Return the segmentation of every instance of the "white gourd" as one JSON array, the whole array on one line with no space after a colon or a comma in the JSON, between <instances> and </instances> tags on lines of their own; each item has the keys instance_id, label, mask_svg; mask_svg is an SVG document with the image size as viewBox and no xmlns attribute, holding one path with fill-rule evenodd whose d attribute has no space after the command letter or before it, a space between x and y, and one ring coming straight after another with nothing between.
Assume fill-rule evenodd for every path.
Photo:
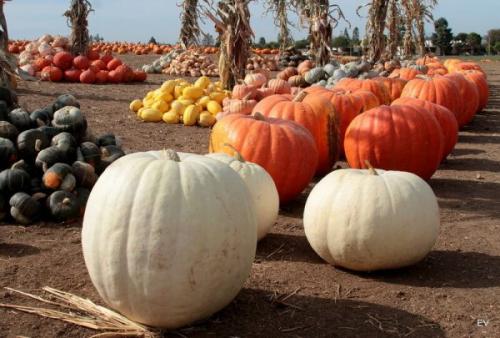
<instances>
[{"instance_id":1,"label":"white gourd","mask_svg":"<svg viewBox=\"0 0 500 338\"><path fill-rule=\"evenodd\" d=\"M313 189L306 202L304 213L304 230L309 243L317 254L331 264L358 271L367 271L398 268L413 264L423 259L432 248L437 238L439 229L439 209L435 195L427 183L416 175L405 172L376 170L377 175L372 170L343 169L334 171L322 179Z\"/></svg>"},{"instance_id":2,"label":"white gourd","mask_svg":"<svg viewBox=\"0 0 500 338\"><path fill-rule=\"evenodd\" d=\"M228 166L216 160L203 156L194 156L180 160L174 151L166 151L131 154L121 158L108 167L100 177L90 194L83 222L82 237L83 255L92 281L101 296L108 305L135 321L156 327L177 328L208 317L228 305L241 289L250 272L256 249L257 226L252 198L243 180Z\"/></svg>"}]
</instances>

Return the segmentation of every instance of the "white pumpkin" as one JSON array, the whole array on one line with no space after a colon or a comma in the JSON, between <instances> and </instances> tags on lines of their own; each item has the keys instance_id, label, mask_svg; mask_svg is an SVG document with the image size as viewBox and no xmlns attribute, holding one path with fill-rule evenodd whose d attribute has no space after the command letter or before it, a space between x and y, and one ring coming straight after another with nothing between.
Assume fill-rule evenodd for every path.
<instances>
[{"instance_id":1,"label":"white pumpkin","mask_svg":"<svg viewBox=\"0 0 500 338\"><path fill-rule=\"evenodd\" d=\"M259 240L265 237L277 219L279 211L279 197L277 189L273 180L266 170L259 165L251 162L247 162L238 154L234 157L228 155L224 153L213 153L206 156L216 159L227 164L238 173L245 182L250 191L254 202L257 218L257 239Z\"/></svg>"},{"instance_id":2,"label":"white pumpkin","mask_svg":"<svg viewBox=\"0 0 500 338\"><path fill-rule=\"evenodd\" d=\"M82 237L83 254L91 279L102 298L112 307L133 320L148 325L167 328L177 328L208 317L230 303L240 290L249 275L256 250L256 219L252 198L243 180L228 165L204 156L194 156L180 160L175 152L170 151L135 153L121 158L108 167L100 177L90 194L83 222Z\"/></svg>"},{"instance_id":3,"label":"white pumpkin","mask_svg":"<svg viewBox=\"0 0 500 338\"><path fill-rule=\"evenodd\" d=\"M398 268L413 264L423 259L432 248L438 236L439 224L439 209L435 195L427 183L414 174L396 171L344 169L335 171L326 176L313 188L306 202L304 213L304 230L309 243L317 254L331 264L357 271L368 271Z\"/></svg>"}]
</instances>

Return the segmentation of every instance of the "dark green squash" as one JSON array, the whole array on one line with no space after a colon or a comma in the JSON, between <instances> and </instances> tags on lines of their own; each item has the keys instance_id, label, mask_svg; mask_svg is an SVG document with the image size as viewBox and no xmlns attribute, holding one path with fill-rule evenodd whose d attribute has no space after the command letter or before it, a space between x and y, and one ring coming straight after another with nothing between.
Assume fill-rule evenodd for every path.
<instances>
[{"instance_id":1,"label":"dark green squash","mask_svg":"<svg viewBox=\"0 0 500 338\"><path fill-rule=\"evenodd\" d=\"M116 146L110 145L109 146L101 147L101 160L97 169L97 171L99 174L103 172L108 166L119 158L125 155L125 154L121 148Z\"/></svg>"},{"instance_id":2,"label":"dark green squash","mask_svg":"<svg viewBox=\"0 0 500 338\"><path fill-rule=\"evenodd\" d=\"M31 129L23 131L19 134L17 140L17 144L18 152L20 157L29 161L32 162L40 151L48 147L50 143L46 135L41 131L37 129Z\"/></svg>"},{"instance_id":3,"label":"dark green squash","mask_svg":"<svg viewBox=\"0 0 500 338\"><path fill-rule=\"evenodd\" d=\"M23 170L19 169L4 169L0 174L0 193L2 193L6 196L9 197L18 192L29 192L31 185L31 179L28 173Z\"/></svg>"},{"instance_id":4,"label":"dark green squash","mask_svg":"<svg viewBox=\"0 0 500 338\"><path fill-rule=\"evenodd\" d=\"M71 106L75 107L80 108L80 104L74 96L70 94L63 94L58 97L55 101L52 107L53 111L54 112L55 112L60 109L67 106Z\"/></svg>"},{"instance_id":5,"label":"dark green squash","mask_svg":"<svg viewBox=\"0 0 500 338\"><path fill-rule=\"evenodd\" d=\"M22 159L11 165L10 169L18 169L22 170L26 172L31 176L35 177L38 173L36 168L31 161L31 163L26 162L26 161Z\"/></svg>"},{"instance_id":6,"label":"dark green squash","mask_svg":"<svg viewBox=\"0 0 500 338\"><path fill-rule=\"evenodd\" d=\"M53 137L51 142L52 146L55 146L60 149L63 154L65 158L65 162L69 163L74 161L77 155L76 152L77 147L78 147L76 139L68 132L62 132Z\"/></svg>"},{"instance_id":7,"label":"dark green squash","mask_svg":"<svg viewBox=\"0 0 500 338\"><path fill-rule=\"evenodd\" d=\"M41 131L46 135L48 140L51 141L52 138L63 131L59 130L61 129L51 126L44 126L37 128L37 129Z\"/></svg>"},{"instance_id":8,"label":"dark green squash","mask_svg":"<svg viewBox=\"0 0 500 338\"><path fill-rule=\"evenodd\" d=\"M99 178L95 172L95 168L91 165L85 162L75 161L72 165L72 172L76 179L77 185L83 187L91 189L97 180Z\"/></svg>"},{"instance_id":9,"label":"dark green squash","mask_svg":"<svg viewBox=\"0 0 500 338\"><path fill-rule=\"evenodd\" d=\"M2 100L0 100L0 121L7 121L8 119L8 117L9 107L8 107L6 102Z\"/></svg>"},{"instance_id":10,"label":"dark green squash","mask_svg":"<svg viewBox=\"0 0 500 338\"><path fill-rule=\"evenodd\" d=\"M56 163L46 170L42 178L43 186L46 188L53 190L68 190L68 188L62 189L63 183L65 187L72 182L66 182L68 176L72 176L67 180L71 180L71 177L76 184L75 178L72 174L72 167L65 163ZM74 190L72 188L68 191ZM72 187L74 188L74 183Z\"/></svg>"},{"instance_id":11,"label":"dark green squash","mask_svg":"<svg viewBox=\"0 0 500 338\"><path fill-rule=\"evenodd\" d=\"M2 221L7 215L9 211L8 205L8 201L4 195L0 191L0 221Z\"/></svg>"},{"instance_id":12,"label":"dark green squash","mask_svg":"<svg viewBox=\"0 0 500 338\"><path fill-rule=\"evenodd\" d=\"M69 192L60 190L52 193L47 200L48 207L51 215L54 220L60 222L74 219L80 217L80 201L77 196Z\"/></svg>"},{"instance_id":13,"label":"dark green squash","mask_svg":"<svg viewBox=\"0 0 500 338\"><path fill-rule=\"evenodd\" d=\"M28 113L22 109L20 107L9 112L8 118L9 122L13 124L19 131L23 131L31 128L32 126L32 122Z\"/></svg>"},{"instance_id":14,"label":"dark green squash","mask_svg":"<svg viewBox=\"0 0 500 338\"><path fill-rule=\"evenodd\" d=\"M18 103L16 102L18 101L16 93L4 87L0 87L0 100L5 102L8 108L13 106Z\"/></svg>"},{"instance_id":15,"label":"dark green squash","mask_svg":"<svg viewBox=\"0 0 500 338\"><path fill-rule=\"evenodd\" d=\"M40 151L36 157L35 164L37 167L45 172L47 169L56 163L65 161L64 155L59 148L55 146L51 146Z\"/></svg>"},{"instance_id":16,"label":"dark green squash","mask_svg":"<svg viewBox=\"0 0 500 338\"><path fill-rule=\"evenodd\" d=\"M0 121L0 137L4 138L9 139L14 142L15 142L19 133L16 127L9 122L7 121Z\"/></svg>"},{"instance_id":17,"label":"dark green squash","mask_svg":"<svg viewBox=\"0 0 500 338\"><path fill-rule=\"evenodd\" d=\"M94 167L95 169L101 160L101 152L99 148L96 144L89 142L85 142L81 144L80 145L80 149L82 157L77 159L80 161L84 160L83 161L88 163Z\"/></svg>"},{"instance_id":18,"label":"dark green squash","mask_svg":"<svg viewBox=\"0 0 500 338\"><path fill-rule=\"evenodd\" d=\"M41 206L39 202L34 198L28 194L23 192L18 192L11 197L9 203L11 207L10 212L11 216L18 222L24 225L30 224L37 220L40 214Z\"/></svg>"},{"instance_id":19,"label":"dark green squash","mask_svg":"<svg viewBox=\"0 0 500 338\"><path fill-rule=\"evenodd\" d=\"M44 190L42 179L38 177L32 177L30 183L30 190L32 193L36 193L43 192Z\"/></svg>"},{"instance_id":20,"label":"dark green squash","mask_svg":"<svg viewBox=\"0 0 500 338\"><path fill-rule=\"evenodd\" d=\"M38 109L34 111L30 114L30 119L32 120L32 124L38 126L49 126L52 118L53 112L51 113L52 109L46 108L41 108L43 109Z\"/></svg>"},{"instance_id":21,"label":"dark green squash","mask_svg":"<svg viewBox=\"0 0 500 338\"><path fill-rule=\"evenodd\" d=\"M52 122L51 122L53 126L59 128L63 131L69 132L73 135L78 139L82 138L85 134L87 127L87 122L83 114L79 108L74 107L70 106L66 106L56 111L53 118Z\"/></svg>"},{"instance_id":22,"label":"dark green squash","mask_svg":"<svg viewBox=\"0 0 500 338\"><path fill-rule=\"evenodd\" d=\"M80 210L80 216L83 216L84 214L87 202L90 195L90 190L82 187L78 187L75 191L74 194L76 195L79 202Z\"/></svg>"},{"instance_id":23,"label":"dark green squash","mask_svg":"<svg viewBox=\"0 0 500 338\"><path fill-rule=\"evenodd\" d=\"M14 144L11 140L4 138L0 138L0 170L10 167L17 159L17 151Z\"/></svg>"},{"instance_id":24,"label":"dark green squash","mask_svg":"<svg viewBox=\"0 0 500 338\"><path fill-rule=\"evenodd\" d=\"M107 133L102 135L97 138L96 143L99 147L103 147L105 146L112 145L117 146L117 141L115 135L111 133Z\"/></svg>"}]
</instances>

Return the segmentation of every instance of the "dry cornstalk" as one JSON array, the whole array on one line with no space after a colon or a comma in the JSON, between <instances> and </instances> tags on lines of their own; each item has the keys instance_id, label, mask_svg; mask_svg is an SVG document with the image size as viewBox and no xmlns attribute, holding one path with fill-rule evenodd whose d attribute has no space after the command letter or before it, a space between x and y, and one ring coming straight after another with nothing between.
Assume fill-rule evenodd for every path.
<instances>
[{"instance_id":1,"label":"dry cornstalk","mask_svg":"<svg viewBox=\"0 0 500 338\"><path fill-rule=\"evenodd\" d=\"M371 63L375 63L381 59L385 46L384 30L386 25L385 23L387 15L389 0L372 0L371 3L359 7L358 10L363 7L370 6L366 28L366 34L368 41L368 59Z\"/></svg>"},{"instance_id":2,"label":"dry cornstalk","mask_svg":"<svg viewBox=\"0 0 500 338\"><path fill-rule=\"evenodd\" d=\"M268 12L272 12L275 17L274 23L279 29L279 36L280 52L282 52L292 45L293 40L289 30L290 23L288 19L289 0L266 0L266 6Z\"/></svg>"},{"instance_id":3,"label":"dry cornstalk","mask_svg":"<svg viewBox=\"0 0 500 338\"><path fill-rule=\"evenodd\" d=\"M88 28L88 16L93 10L91 4L88 0L72 0L70 7L64 14L67 18L68 24L72 31L70 40L71 48L71 52L75 55L85 55L87 54L90 38Z\"/></svg>"},{"instance_id":4,"label":"dry cornstalk","mask_svg":"<svg viewBox=\"0 0 500 338\"><path fill-rule=\"evenodd\" d=\"M423 57L426 53L425 42L425 21L433 21L432 11L436 4L437 4L437 0L413 0L413 8L415 19L415 25L417 30L416 39L416 44L418 47L419 54Z\"/></svg>"},{"instance_id":5,"label":"dry cornstalk","mask_svg":"<svg viewBox=\"0 0 500 338\"><path fill-rule=\"evenodd\" d=\"M70 323L87 328L95 330L106 331L105 333L95 335L92 337L115 337L120 336L150 338L159 337L160 332L132 321L121 315L104 307L97 305L91 301L72 294L48 287L44 287L43 290L51 295L54 299L53 301L45 298L10 288L5 288L8 290L52 306L63 308L68 310L67 312L46 308L7 304L0 303L0 307L8 308Z\"/></svg>"},{"instance_id":6,"label":"dry cornstalk","mask_svg":"<svg viewBox=\"0 0 500 338\"><path fill-rule=\"evenodd\" d=\"M390 60L394 59L397 53L400 42L400 32L399 30L401 13L399 5L398 0L390 0L388 12L388 23L387 28L389 31L387 42L386 55L385 54L386 59Z\"/></svg>"},{"instance_id":7,"label":"dry cornstalk","mask_svg":"<svg viewBox=\"0 0 500 338\"><path fill-rule=\"evenodd\" d=\"M9 39L8 32L7 23L4 11L4 7L6 0L0 0L0 87L4 87L13 92L17 85L17 80L19 77L16 72L17 68L17 59L12 55L8 51L8 45ZM17 100L17 96L13 95L14 100Z\"/></svg>"},{"instance_id":8,"label":"dry cornstalk","mask_svg":"<svg viewBox=\"0 0 500 338\"><path fill-rule=\"evenodd\" d=\"M402 4L404 11L404 16L405 32L403 38L403 57L408 60L413 54L414 47L413 28L413 23L415 19L414 2L413 0L402 0Z\"/></svg>"},{"instance_id":9,"label":"dry cornstalk","mask_svg":"<svg viewBox=\"0 0 500 338\"><path fill-rule=\"evenodd\" d=\"M220 39L220 52L218 65L220 78L223 88L230 90L238 81L243 79L245 75L246 64L251 52L250 48L254 35L250 25L250 12L247 5L253 0L220 0L216 9L211 0L204 0L207 5L204 12L210 20L214 23Z\"/></svg>"},{"instance_id":10,"label":"dry cornstalk","mask_svg":"<svg viewBox=\"0 0 500 338\"><path fill-rule=\"evenodd\" d=\"M199 14L198 11L198 0L184 0L182 4L182 8L181 29L179 39L182 48L187 49L191 45L197 45L200 33L200 29L198 21Z\"/></svg>"}]
</instances>

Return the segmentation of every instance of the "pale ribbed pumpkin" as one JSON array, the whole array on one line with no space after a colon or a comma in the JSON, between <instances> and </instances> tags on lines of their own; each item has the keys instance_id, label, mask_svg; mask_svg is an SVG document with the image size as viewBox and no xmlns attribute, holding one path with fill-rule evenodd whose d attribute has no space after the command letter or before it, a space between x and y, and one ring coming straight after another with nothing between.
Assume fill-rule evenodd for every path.
<instances>
[{"instance_id":1,"label":"pale ribbed pumpkin","mask_svg":"<svg viewBox=\"0 0 500 338\"><path fill-rule=\"evenodd\" d=\"M252 197L244 182L234 170L219 161L203 156L192 156L180 161L174 151L159 152L136 153L121 158L108 167L99 178L89 197L83 222L82 241L84 259L92 281L100 295L109 306L137 322L153 326L168 328L177 328L208 317L230 303L242 287L250 272L256 249L257 225Z\"/></svg>"},{"instance_id":2,"label":"pale ribbed pumpkin","mask_svg":"<svg viewBox=\"0 0 500 338\"><path fill-rule=\"evenodd\" d=\"M411 265L423 259L432 248L438 236L440 219L437 200L432 190L427 183L414 174L398 171L342 169L334 171L324 178L314 187L307 200L304 212L304 230L308 241L316 253L330 264L358 271L371 271L383 269L393 269Z\"/></svg>"},{"instance_id":3,"label":"pale ribbed pumpkin","mask_svg":"<svg viewBox=\"0 0 500 338\"><path fill-rule=\"evenodd\" d=\"M257 88L263 86L267 81L267 80L266 76L261 73L251 73L253 74L248 74L246 75L244 80L245 84L257 87Z\"/></svg>"},{"instance_id":4,"label":"pale ribbed pumpkin","mask_svg":"<svg viewBox=\"0 0 500 338\"><path fill-rule=\"evenodd\" d=\"M287 81L279 79L273 79L268 81L267 87L273 90L274 94L290 94L291 92L291 86Z\"/></svg>"}]
</instances>

